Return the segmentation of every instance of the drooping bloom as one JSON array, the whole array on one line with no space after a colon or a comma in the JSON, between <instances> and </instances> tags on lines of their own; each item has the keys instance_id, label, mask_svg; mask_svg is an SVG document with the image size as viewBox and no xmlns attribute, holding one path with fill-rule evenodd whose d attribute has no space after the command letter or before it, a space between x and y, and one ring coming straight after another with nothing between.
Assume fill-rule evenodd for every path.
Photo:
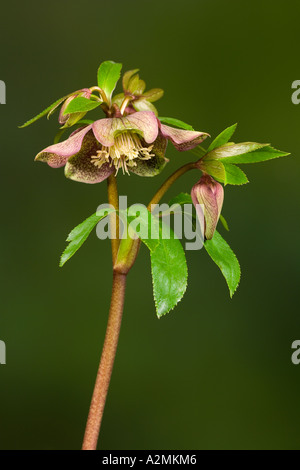
<instances>
[{"instance_id":1,"label":"drooping bloom","mask_svg":"<svg viewBox=\"0 0 300 470\"><path fill-rule=\"evenodd\" d=\"M161 124L153 112L145 111L143 112L136 112L127 116L100 119L91 124L76 131L65 141L49 146L38 154L34 160L46 162L53 168L65 167L65 176L73 180L88 183L96 183L101 182L120 169L125 173L132 172L140 176L154 176L162 170L166 163L165 153L168 139L172 142L176 149L180 151L189 150L200 144L208 135L208 133L178 129Z\"/></svg>"},{"instance_id":2,"label":"drooping bloom","mask_svg":"<svg viewBox=\"0 0 300 470\"><path fill-rule=\"evenodd\" d=\"M193 187L191 193L192 200L200 220L204 217L204 233L207 240L212 239L221 213L224 197L224 193L223 186L206 173L201 178ZM202 209L202 205L204 209L204 215Z\"/></svg>"}]
</instances>

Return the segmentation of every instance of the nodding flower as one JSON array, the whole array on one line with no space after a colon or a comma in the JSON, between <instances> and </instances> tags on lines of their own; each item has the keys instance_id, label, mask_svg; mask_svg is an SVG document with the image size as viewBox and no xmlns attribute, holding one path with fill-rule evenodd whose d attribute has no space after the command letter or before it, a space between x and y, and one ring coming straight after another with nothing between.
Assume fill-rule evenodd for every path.
<instances>
[{"instance_id":1,"label":"nodding flower","mask_svg":"<svg viewBox=\"0 0 300 470\"><path fill-rule=\"evenodd\" d=\"M50 146L41 151L34 160L45 162L51 167L56 168L65 166L65 176L75 181L87 183L98 183L104 180L114 173L116 175L120 169L125 174L134 173L140 176L151 177L160 173L168 161L165 157L167 143L169 139L178 151L190 150L200 144L208 135L207 133L174 128L161 123L152 111L139 111L126 116L103 118L73 132L67 140Z\"/></svg>"}]
</instances>

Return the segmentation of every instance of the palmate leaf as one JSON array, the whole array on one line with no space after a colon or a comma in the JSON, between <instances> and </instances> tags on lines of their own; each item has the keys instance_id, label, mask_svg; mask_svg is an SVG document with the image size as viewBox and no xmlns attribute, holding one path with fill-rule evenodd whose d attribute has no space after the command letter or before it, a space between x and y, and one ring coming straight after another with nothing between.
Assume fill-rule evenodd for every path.
<instances>
[{"instance_id":1,"label":"palmate leaf","mask_svg":"<svg viewBox=\"0 0 300 470\"><path fill-rule=\"evenodd\" d=\"M122 64L120 63L116 63L112 61L105 61L99 66L97 75L98 81L98 85L105 93L109 101L110 101L113 92L119 79L121 74Z\"/></svg>"},{"instance_id":2,"label":"palmate leaf","mask_svg":"<svg viewBox=\"0 0 300 470\"><path fill-rule=\"evenodd\" d=\"M67 239L69 243L61 256L59 266L61 267L75 254L85 241L99 221L111 213L114 212L114 208L107 208L101 210L87 218L87 219L73 229L70 233Z\"/></svg>"},{"instance_id":3,"label":"palmate leaf","mask_svg":"<svg viewBox=\"0 0 300 470\"><path fill-rule=\"evenodd\" d=\"M64 101L73 94L74 94L74 92L72 93L67 95L59 99L53 103L48 107L40 113L34 117L23 124L24 125L19 126L19 128L24 128L30 125L39 119L52 112Z\"/></svg>"}]
</instances>

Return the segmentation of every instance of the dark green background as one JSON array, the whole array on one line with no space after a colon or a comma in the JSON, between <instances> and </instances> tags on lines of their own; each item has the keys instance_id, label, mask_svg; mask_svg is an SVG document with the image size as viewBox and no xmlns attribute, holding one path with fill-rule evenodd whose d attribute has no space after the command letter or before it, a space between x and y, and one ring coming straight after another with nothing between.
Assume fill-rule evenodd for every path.
<instances>
[{"instance_id":1,"label":"dark green background","mask_svg":"<svg viewBox=\"0 0 300 470\"><path fill-rule=\"evenodd\" d=\"M1 134L1 299L0 338L7 344L7 366L0 366L0 448L5 449L76 449L80 447L106 324L111 284L111 257L109 241L99 242L94 233L76 256L62 269L58 269L58 260L69 231L106 200L106 184L90 186L66 180L62 172L32 161L36 153L51 143L57 128L56 118L40 121L26 130L16 127L59 97L73 90L95 84L97 64L108 59L122 62L125 69L139 67L149 87L162 87L167 92L159 104L160 115L177 117L214 136L226 127L238 121L237 141L249 140L267 142L292 153L290 158L244 167L252 184L241 187L226 187L224 213L232 229L225 237L239 257L243 269L242 282L234 299L230 300L224 279L204 251L188 253L189 287L184 299L172 313L158 321L155 316L148 255L145 247L128 279L128 291L119 347L103 423L101 449L300 449L300 368L291 364L291 343L300 337L299 298L299 136L300 108L291 103L291 83L300 78L299 45L299 1L133 0L108 2L94 1L9 2L1 6L1 33L0 77L7 84L7 104L0 106ZM121 195L128 193L129 202L146 202L165 177L190 157L176 152L170 147L167 152L172 161L161 175L151 180L133 176L119 178ZM170 195L189 190L198 177L191 173L177 183Z\"/></svg>"}]
</instances>

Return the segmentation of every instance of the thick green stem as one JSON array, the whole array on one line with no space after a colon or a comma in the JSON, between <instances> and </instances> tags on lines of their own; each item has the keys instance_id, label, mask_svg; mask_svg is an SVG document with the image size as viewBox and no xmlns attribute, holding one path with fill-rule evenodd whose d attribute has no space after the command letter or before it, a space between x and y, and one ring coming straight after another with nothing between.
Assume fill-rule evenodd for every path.
<instances>
[{"instance_id":1,"label":"thick green stem","mask_svg":"<svg viewBox=\"0 0 300 470\"><path fill-rule=\"evenodd\" d=\"M82 450L96 450L106 399L112 372L115 357L118 343L124 304L126 280L126 275L114 272L113 277L113 282L111 302L106 334L99 367L95 385L91 403L85 433Z\"/></svg>"}]
</instances>

